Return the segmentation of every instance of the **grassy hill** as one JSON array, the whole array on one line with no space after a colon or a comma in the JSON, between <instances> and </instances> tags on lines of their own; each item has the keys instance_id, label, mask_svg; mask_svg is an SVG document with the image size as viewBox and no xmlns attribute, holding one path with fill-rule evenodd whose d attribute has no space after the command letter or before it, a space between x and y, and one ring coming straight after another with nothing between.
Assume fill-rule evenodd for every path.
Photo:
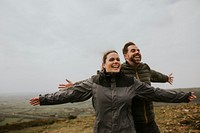
<instances>
[{"instance_id":1,"label":"grassy hill","mask_svg":"<svg viewBox=\"0 0 200 133\"><path fill-rule=\"evenodd\" d=\"M22 133L20 132L33 133L92 133L93 124L94 118L93 114L94 114L91 103L91 99L82 103L68 104L59 105L51 106L40 106L34 107L29 105L28 100L33 96L19 97L12 97L6 98L5 96L0 98L0 133L3 132ZM189 88L187 89L181 88L175 90L180 91L186 91L184 92L193 91L199 97L191 103L187 104L156 104L154 109L156 116L156 120L162 133L200 133L200 88Z\"/></svg>"},{"instance_id":2,"label":"grassy hill","mask_svg":"<svg viewBox=\"0 0 200 133\"><path fill-rule=\"evenodd\" d=\"M192 104L181 104L175 105L159 106L155 107L156 120L159 127L161 131L161 133L199 133L200 131L200 104L190 103ZM12 133L92 133L93 129L94 116L91 114L92 115L84 116L80 116L74 119L63 119L57 120L53 119L39 120L35 120L30 122L26 122L17 124L8 125L4 127L0 127L0 131L4 131Z\"/></svg>"}]
</instances>

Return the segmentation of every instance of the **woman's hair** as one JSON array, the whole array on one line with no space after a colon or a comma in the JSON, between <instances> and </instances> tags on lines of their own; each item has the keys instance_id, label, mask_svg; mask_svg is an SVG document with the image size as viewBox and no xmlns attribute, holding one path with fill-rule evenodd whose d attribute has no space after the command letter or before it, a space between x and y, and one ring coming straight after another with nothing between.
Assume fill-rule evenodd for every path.
<instances>
[{"instance_id":1,"label":"woman's hair","mask_svg":"<svg viewBox=\"0 0 200 133\"><path fill-rule=\"evenodd\" d=\"M114 50L110 50L108 51L103 54L102 63L103 64L106 62L107 56L111 53L117 53L118 55L118 52ZM103 70L103 66L102 66L101 70Z\"/></svg>"},{"instance_id":2,"label":"woman's hair","mask_svg":"<svg viewBox=\"0 0 200 133\"><path fill-rule=\"evenodd\" d=\"M102 63L105 63L108 55L111 53L115 53L119 54L114 50L110 50L106 52L105 52L102 59Z\"/></svg>"}]
</instances>

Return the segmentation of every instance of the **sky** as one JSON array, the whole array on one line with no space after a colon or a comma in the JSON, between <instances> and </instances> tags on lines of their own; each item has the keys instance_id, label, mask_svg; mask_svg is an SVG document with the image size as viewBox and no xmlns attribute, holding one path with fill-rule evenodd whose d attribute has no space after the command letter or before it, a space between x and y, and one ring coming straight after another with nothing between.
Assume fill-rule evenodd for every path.
<instances>
[{"instance_id":1,"label":"sky","mask_svg":"<svg viewBox=\"0 0 200 133\"><path fill-rule=\"evenodd\" d=\"M156 83L152 85L166 89L181 88L200 87L200 44L200 0L194 0L125 0L58 0L0 0L0 89L1 93L17 93L21 94L28 93L51 93L57 91L59 83L66 83L66 78L74 82L86 79L95 74L101 65L101 58L104 52L111 49L117 50L120 55L121 62L125 62L121 50L123 46L126 42L132 41L140 48L142 55L142 62L146 63L153 69L167 75L173 72L174 80L173 85L165 83Z\"/></svg>"}]
</instances>

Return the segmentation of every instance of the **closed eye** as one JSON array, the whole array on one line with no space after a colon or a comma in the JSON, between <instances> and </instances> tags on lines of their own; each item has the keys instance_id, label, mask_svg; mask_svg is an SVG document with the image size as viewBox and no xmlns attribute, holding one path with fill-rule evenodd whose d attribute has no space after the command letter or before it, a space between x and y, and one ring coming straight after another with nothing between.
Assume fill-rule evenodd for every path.
<instances>
[{"instance_id":1,"label":"closed eye","mask_svg":"<svg viewBox=\"0 0 200 133\"><path fill-rule=\"evenodd\" d=\"M114 61L115 60L120 61L120 59L118 58L110 58L109 61Z\"/></svg>"}]
</instances>

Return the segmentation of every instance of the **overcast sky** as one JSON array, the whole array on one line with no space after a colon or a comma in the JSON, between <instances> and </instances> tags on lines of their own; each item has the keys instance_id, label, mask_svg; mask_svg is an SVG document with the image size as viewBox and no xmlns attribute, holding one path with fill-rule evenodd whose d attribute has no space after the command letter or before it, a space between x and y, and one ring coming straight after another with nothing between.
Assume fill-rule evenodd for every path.
<instances>
[{"instance_id":1,"label":"overcast sky","mask_svg":"<svg viewBox=\"0 0 200 133\"><path fill-rule=\"evenodd\" d=\"M146 63L153 69L168 75L172 72L174 76L174 85L164 84L153 84L153 86L167 88L177 88L200 87L200 1L198 0L103 0L0 0L0 81L0 87L1 93L46 92L52 92L57 91L58 83L65 83L65 79L67 78L73 81L77 81L88 78L95 73L97 69L100 69L101 63L101 59L103 52L110 49L114 49L118 51L121 58L121 62L125 62L121 50L124 44L129 41L136 43L142 52L142 62Z\"/></svg>"}]
</instances>

